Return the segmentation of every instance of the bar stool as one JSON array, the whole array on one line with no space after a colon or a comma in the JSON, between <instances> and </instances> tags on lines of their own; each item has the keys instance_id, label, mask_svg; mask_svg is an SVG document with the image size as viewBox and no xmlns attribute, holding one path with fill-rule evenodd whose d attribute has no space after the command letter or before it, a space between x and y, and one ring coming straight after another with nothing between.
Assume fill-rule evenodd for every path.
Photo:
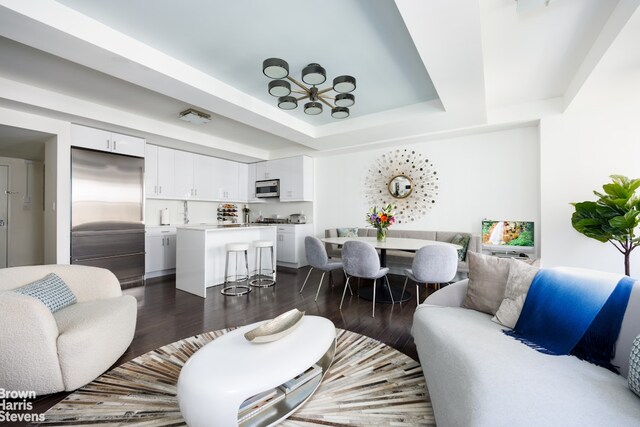
<instances>
[{"instance_id":1,"label":"bar stool","mask_svg":"<svg viewBox=\"0 0 640 427\"><path fill-rule=\"evenodd\" d=\"M228 243L226 246L225 273L225 280L221 292L223 295L234 296L239 296L247 294L252 291L248 285L240 285L239 282L248 281L249 277L248 260L248 255L249 243ZM239 274L238 265L238 258L240 253L244 252L245 270L245 274ZM229 270L230 256L233 252L235 256L235 271L233 275L229 275Z\"/></svg>"},{"instance_id":2,"label":"bar stool","mask_svg":"<svg viewBox=\"0 0 640 427\"><path fill-rule=\"evenodd\" d=\"M276 281L276 275L274 253L273 242L269 240L259 240L252 242L256 249L255 268L254 273L249 283L251 286L258 287L270 287L275 285ZM271 259L271 263L270 268L262 268L263 249L266 249L270 247Z\"/></svg>"}]
</instances>

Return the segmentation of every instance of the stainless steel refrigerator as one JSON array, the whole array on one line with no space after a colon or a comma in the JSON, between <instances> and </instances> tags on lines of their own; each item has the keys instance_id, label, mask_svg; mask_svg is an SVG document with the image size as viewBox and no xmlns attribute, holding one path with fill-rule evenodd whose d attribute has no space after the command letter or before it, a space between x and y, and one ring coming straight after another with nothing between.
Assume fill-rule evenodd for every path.
<instances>
[{"instance_id":1,"label":"stainless steel refrigerator","mask_svg":"<svg viewBox=\"0 0 640 427\"><path fill-rule=\"evenodd\" d=\"M143 283L145 263L144 195L144 159L122 155L76 148L72 148L71 153L71 263L107 268L115 274L123 287L135 286Z\"/></svg>"}]
</instances>

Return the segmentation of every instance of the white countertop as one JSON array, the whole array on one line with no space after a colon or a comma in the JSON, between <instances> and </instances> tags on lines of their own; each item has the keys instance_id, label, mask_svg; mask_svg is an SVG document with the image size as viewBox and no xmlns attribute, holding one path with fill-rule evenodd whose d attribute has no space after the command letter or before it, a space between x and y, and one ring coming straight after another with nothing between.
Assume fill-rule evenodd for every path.
<instances>
[{"instance_id":1,"label":"white countertop","mask_svg":"<svg viewBox=\"0 0 640 427\"><path fill-rule=\"evenodd\" d=\"M190 224L188 225L179 225L175 227L178 229L196 230L207 231L238 230L246 229L251 228L269 228L275 226L275 224L230 224L226 225L216 224Z\"/></svg>"}]
</instances>

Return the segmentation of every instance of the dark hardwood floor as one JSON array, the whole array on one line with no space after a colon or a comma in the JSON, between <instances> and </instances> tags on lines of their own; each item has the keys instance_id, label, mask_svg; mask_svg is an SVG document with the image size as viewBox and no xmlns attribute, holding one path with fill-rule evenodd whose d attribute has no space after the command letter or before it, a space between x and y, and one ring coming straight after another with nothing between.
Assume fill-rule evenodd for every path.
<instances>
[{"instance_id":1,"label":"dark hardwood floor","mask_svg":"<svg viewBox=\"0 0 640 427\"><path fill-rule=\"evenodd\" d=\"M220 295L220 286L209 288L206 299L175 289L175 278L171 276L149 280L144 287L126 289L123 293L135 296L138 301L138 317L135 336L131 345L114 366L119 365L149 351L175 341L204 332L242 325L272 318L290 309L297 308L309 315L319 315L331 319L337 327L356 332L376 339L401 351L417 361L417 354L410 332L415 307L415 285L411 283L407 287L413 296L402 305L376 304L376 318L371 318L372 302L356 297L356 286L352 286L355 294L351 297L348 290L342 310L338 309L344 286L344 276L334 271L334 284L330 287L326 277L316 303L314 299L321 273L316 270L312 273L303 293L299 292L308 271L307 267L299 269L278 269L277 286L269 288L254 288L250 294L238 297ZM69 394L59 393L38 398L34 404L34 411L42 413ZM389 275L389 279L392 287L402 288L404 276ZM360 286L371 286L371 282L362 281ZM423 288L421 301L427 296Z\"/></svg>"}]
</instances>

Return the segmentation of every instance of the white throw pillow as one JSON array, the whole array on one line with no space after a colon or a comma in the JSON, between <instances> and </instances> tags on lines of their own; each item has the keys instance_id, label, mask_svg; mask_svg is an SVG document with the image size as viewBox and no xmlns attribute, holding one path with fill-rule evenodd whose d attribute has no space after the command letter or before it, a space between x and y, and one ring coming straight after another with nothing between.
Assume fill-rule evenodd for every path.
<instances>
[{"instance_id":1,"label":"white throw pillow","mask_svg":"<svg viewBox=\"0 0 640 427\"><path fill-rule=\"evenodd\" d=\"M515 259L509 259L509 272L505 289L504 298L492 320L495 322L511 328L515 326L522 310L529 288L539 268Z\"/></svg>"}]
</instances>

